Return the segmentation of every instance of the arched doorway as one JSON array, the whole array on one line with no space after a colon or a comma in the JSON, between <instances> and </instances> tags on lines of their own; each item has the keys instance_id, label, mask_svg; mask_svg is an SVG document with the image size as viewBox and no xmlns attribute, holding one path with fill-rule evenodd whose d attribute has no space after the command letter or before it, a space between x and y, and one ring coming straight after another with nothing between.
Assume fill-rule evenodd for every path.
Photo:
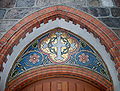
<instances>
[{"instance_id":1,"label":"arched doorway","mask_svg":"<svg viewBox=\"0 0 120 91\"><path fill-rule=\"evenodd\" d=\"M48 20L52 19L53 22L54 20L55 22L56 18L62 19L61 18L65 19L65 21L73 21L74 24L79 24L81 28L85 28L90 32L91 32L98 37L100 37L101 41L106 47L111 54L112 55L119 61L119 58L116 57L119 56L114 50L113 48L115 48L116 51L117 49L117 45L113 44L112 39L111 41L110 35L107 35L107 33L109 33L114 35L112 32L101 23L97 20L90 16L82 12L77 10L75 11L74 9L63 6L54 6L56 7L52 7L52 9L46 8L48 9L42 10L39 12L34 13L33 15L29 16L21 21L21 22L14 27L9 31L9 34L13 34L14 34L11 39L10 39L4 47L7 49L1 51L1 53L4 55L0 57L2 58L0 59L6 59L5 55L12 52L12 48L15 44L17 45L20 38L23 38L27 36L25 34L28 32L32 32L33 28L36 26L37 28L41 26L39 25L44 22L44 24L48 23ZM65 73L68 72L69 74L69 75L73 73L75 77L78 76L80 78L87 78L88 82L91 78L91 82L96 83L105 87L104 89L112 91L113 90L112 87L113 86L112 82L105 80L104 78L97 74L90 72L92 71L82 70L79 69L81 71L79 75L80 76L76 75L78 74L78 70L77 70L75 75L73 69L72 72L69 72L70 69L66 70L62 70L61 68L65 68L62 66L57 73L62 73L62 71L66 71L64 73L63 75L67 75ZM6 86L6 90L13 89L18 89L27 84L28 82L28 84L32 83L38 80L39 78L39 77L37 78L36 77L35 73L34 76L26 77L26 75L21 75L21 77L16 80L10 82L8 88ZM119 63L118 65L116 61L116 68L120 67L119 66ZM36 78L36 79L32 82L32 77ZM41 78L45 75L50 75L48 74L43 74ZM6 34L5 36L7 37L11 37L10 36ZM37 76L41 76L42 75L37 73ZM6 42L3 37L2 41L5 42ZM63 11L65 10L68 10L70 12ZM18 31L15 33L15 35L13 31ZM83 74L84 72L84 71L88 74ZM116 43L119 41L115 41ZM50 76L46 76L44 77L48 77ZM52 73L51 71L48 72ZM28 73L31 74L32 72ZM72 13L69 13L71 12L74 12ZM70 67L70 68L74 69L71 67ZM46 70L48 70L47 67ZM42 71L39 72L42 73ZM17 82L20 81L20 83ZM44 13L42 12L45 11ZM40 14L35 14L38 13ZM44 31L43 29L42 32ZM57 69L59 68L58 66ZM54 71L56 71L55 69ZM41 12L43 13L40 13ZM39 16L36 16L37 15ZM15 40L12 40L13 39ZM33 72L34 74L34 71ZM19 79L21 80L18 80Z\"/></svg>"}]
</instances>

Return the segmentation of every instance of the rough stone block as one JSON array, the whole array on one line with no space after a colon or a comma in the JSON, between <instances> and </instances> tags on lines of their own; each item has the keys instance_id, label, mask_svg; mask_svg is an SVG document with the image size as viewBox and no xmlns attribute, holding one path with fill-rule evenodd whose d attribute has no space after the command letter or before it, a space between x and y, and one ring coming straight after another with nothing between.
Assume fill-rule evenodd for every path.
<instances>
[{"instance_id":1,"label":"rough stone block","mask_svg":"<svg viewBox=\"0 0 120 91\"><path fill-rule=\"evenodd\" d=\"M88 13L92 15L97 17L100 16L109 16L110 14L110 12L108 8L99 8L95 7L97 8L93 7L81 7L80 5L76 5L75 8L76 8L83 11Z\"/></svg>"},{"instance_id":2,"label":"rough stone block","mask_svg":"<svg viewBox=\"0 0 120 91\"><path fill-rule=\"evenodd\" d=\"M100 0L87 0L89 6L93 6L96 7L101 6L101 4Z\"/></svg>"},{"instance_id":3,"label":"rough stone block","mask_svg":"<svg viewBox=\"0 0 120 91\"><path fill-rule=\"evenodd\" d=\"M115 28L120 28L120 18L112 18L108 17L110 18L99 18L102 22L106 24L107 26Z\"/></svg>"},{"instance_id":4,"label":"rough stone block","mask_svg":"<svg viewBox=\"0 0 120 91\"><path fill-rule=\"evenodd\" d=\"M112 16L116 17L120 17L120 8L111 8L111 10Z\"/></svg>"},{"instance_id":5,"label":"rough stone block","mask_svg":"<svg viewBox=\"0 0 120 91\"><path fill-rule=\"evenodd\" d=\"M6 9L0 9L0 19L2 19L3 18L6 11Z\"/></svg>"},{"instance_id":6,"label":"rough stone block","mask_svg":"<svg viewBox=\"0 0 120 91\"><path fill-rule=\"evenodd\" d=\"M109 16L110 14L110 12L108 8L97 8L98 12L98 15L101 16Z\"/></svg>"},{"instance_id":7,"label":"rough stone block","mask_svg":"<svg viewBox=\"0 0 120 91\"><path fill-rule=\"evenodd\" d=\"M16 7L29 7L34 6L35 2L35 0L17 0L16 5Z\"/></svg>"},{"instance_id":8,"label":"rough stone block","mask_svg":"<svg viewBox=\"0 0 120 91\"><path fill-rule=\"evenodd\" d=\"M44 6L51 3L50 2L49 0L37 0L36 3L37 6Z\"/></svg>"},{"instance_id":9,"label":"rough stone block","mask_svg":"<svg viewBox=\"0 0 120 91\"><path fill-rule=\"evenodd\" d=\"M10 9L5 16L6 19L20 19L26 16L26 15L31 13L37 9L35 8L36 9L32 8L13 8L15 9Z\"/></svg>"},{"instance_id":10,"label":"rough stone block","mask_svg":"<svg viewBox=\"0 0 120 91\"><path fill-rule=\"evenodd\" d=\"M86 0L75 0L75 4L77 5L86 6L87 4Z\"/></svg>"},{"instance_id":11,"label":"rough stone block","mask_svg":"<svg viewBox=\"0 0 120 91\"><path fill-rule=\"evenodd\" d=\"M73 5L78 5L85 6L86 4L86 0L37 0L36 5L39 6L43 6L54 5L63 4L68 5L68 6L72 4Z\"/></svg>"},{"instance_id":12,"label":"rough stone block","mask_svg":"<svg viewBox=\"0 0 120 91\"><path fill-rule=\"evenodd\" d=\"M0 8L10 8L14 7L15 1L17 0L0 0Z\"/></svg>"},{"instance_id":13,"label":"rough stone block","mask_svg":"<svg viewBox=\"0 0 120 91\"><path fill-rule=\"evenodd\" d=\"M76 8L83 11L88 13L96 17L97 17L101 16L99 17L104 16L109 16L110 14L110 10L107 8L101 8L95 7L97 8L93 7L81 7L80 5L76 5L75 8Z\"/></svg>"}]
</instances>

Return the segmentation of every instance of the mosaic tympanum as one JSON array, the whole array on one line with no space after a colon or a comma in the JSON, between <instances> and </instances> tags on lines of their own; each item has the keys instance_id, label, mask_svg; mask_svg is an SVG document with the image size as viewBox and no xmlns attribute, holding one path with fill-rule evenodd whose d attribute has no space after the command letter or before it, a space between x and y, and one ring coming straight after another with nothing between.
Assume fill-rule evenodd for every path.
<instances>
[{"instance_id":1,"label":"mosaic tympanum","mask_svg":"<svg viewBox=\"0 0 120 91\"><path fill-rule=\"evenodd\" d=\"M101 57L98 53L92 46L79 36L76 35L76 34L69 32L71 31L64 30L60 28L56 28L58 29L51 30L43 34L38 37L27 46L21 53L16 60L13 67L12 67L8 81L9 81L20 75L29 70L38 67L53 65L70 65L79 67L83 67L89 70L91 70L103 76L107 79L110 80L110 77L107 68L104 63Z\"/></svg>"}]
</instances>

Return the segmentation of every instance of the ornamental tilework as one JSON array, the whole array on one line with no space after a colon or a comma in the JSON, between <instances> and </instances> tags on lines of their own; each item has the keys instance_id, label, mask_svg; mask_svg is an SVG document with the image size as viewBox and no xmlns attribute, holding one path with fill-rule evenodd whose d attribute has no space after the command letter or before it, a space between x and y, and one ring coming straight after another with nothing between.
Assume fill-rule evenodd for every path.
<instances>
[{"instance_id":1,"label":"ornamental tilework","mask_svg":"<svg viewBox=\"0 0 120 91\"><path fill-rule=\"evenodd\" d=\"M57 29L51 30L48 32L43 34L30 43L22 52L18 57L15 62L11 70L8 80L9 81L20 75L29 70L38 67L40 67L52 65L70 65L79 67L83 67L89 70L96 72L104 77L109 80L110 80L109 72L108 71L106 66L103 61L101 57L98 53L92 46L79 36L78 36L74 34L69 31L60 29L59 28Z\"/></svg>"}]
</instances>

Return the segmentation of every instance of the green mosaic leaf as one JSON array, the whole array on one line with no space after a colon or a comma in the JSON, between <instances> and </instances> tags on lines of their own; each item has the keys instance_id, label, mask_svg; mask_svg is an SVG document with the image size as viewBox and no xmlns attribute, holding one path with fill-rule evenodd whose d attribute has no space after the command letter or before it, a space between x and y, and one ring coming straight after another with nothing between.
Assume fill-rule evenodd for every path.
<instances>
[{"instance_id":1,"label":"green mosaic leaf","mask_svg":"<svg viewBox=\"0 0 120 91\"><path fill-rule=\"evenodd\" d=\"M38 40L34 41L33 45L31 46L36 47L37 47L38 42L36 41Z\"/></svg>"},{"instance_id":2,"label":"green mosaic leaf","mask_svg":"<svg viewBox=\"0 0 120 91\"><path fill-rule=\"evenodd\" d=\"M86 47L86 43L82 41L81 42L81 47L84 47L82 48Z\"/></svg>"},{"instance_id":3,"label":"green mosaic leaf","mask_svg":"<svg viewBox=\"0 0 120 91\"><path fill-rule=\"evenodd\" d=\"M107 75L107 73L104 69L100 69L101 73L105 75Z\"/></svg>"},{"instance_id":4,"label":"green mosaic leaf","mask_svg":"<svg viewBox=\"0 0 120 91\"><path fill-rule=\"evenodd\" d=\"M18 70L14 70L14 71L11 75L11 77L13 77L17 75L19 73Z\"/></svg>"}]
</instances>

